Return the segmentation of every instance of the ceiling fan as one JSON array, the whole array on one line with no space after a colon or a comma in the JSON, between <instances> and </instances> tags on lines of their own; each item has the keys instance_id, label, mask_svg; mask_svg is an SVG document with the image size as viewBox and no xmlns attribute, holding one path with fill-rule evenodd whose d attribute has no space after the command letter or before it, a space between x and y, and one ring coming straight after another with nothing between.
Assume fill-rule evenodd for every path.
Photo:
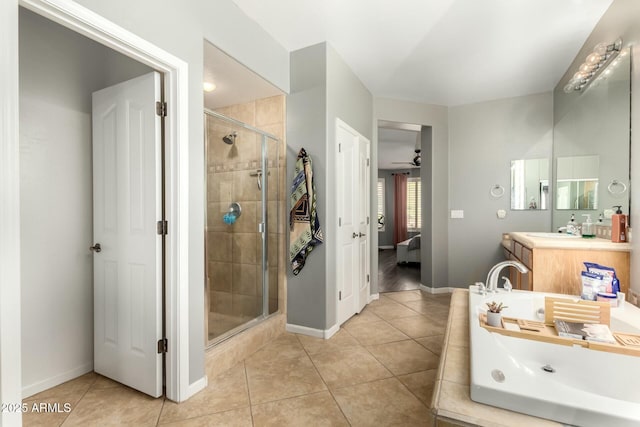
<instances>
[{"instance_id":1,"label":"ceiling fan","mask_svg":"<svg viewBox=\"0 0 640 427\"><path fill-rule=\"evenodd\" d=\"M412 160L413 161L399 162L391 162L394 164L407 164L419 167L421 166L421 149L419 148L415 148L414 153L415 151L415 155Z\"/></svg>"}]
</instances>

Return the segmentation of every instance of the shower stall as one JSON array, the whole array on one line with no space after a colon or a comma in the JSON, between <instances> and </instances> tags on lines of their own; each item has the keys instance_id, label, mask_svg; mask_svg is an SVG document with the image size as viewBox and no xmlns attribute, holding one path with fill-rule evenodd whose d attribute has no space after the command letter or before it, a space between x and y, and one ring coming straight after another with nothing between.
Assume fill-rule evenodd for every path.
<instances>
[{"instance_id":1,"label":"shower stall","mask_svg":"<svg viewBox=\"0 0 640 427\"><path fill-rule=\"evenodd\" d=\"M208 345L214 345L260 322L278 310L278 281L280 240L281 236L280 211L281 206L280 171L281 141L277 137L257 128L214 111L205 110L204 118L205 128L206 189L205 232L205 299L207 312L205 329Z\"/></svg>"}]
</instances>

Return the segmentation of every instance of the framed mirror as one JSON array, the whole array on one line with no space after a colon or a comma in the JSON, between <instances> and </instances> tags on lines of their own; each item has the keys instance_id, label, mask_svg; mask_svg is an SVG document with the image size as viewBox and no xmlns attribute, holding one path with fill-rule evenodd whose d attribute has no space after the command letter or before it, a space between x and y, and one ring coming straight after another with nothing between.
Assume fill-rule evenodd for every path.
<instances>
[{"instance_id":1,"label":"framed mirror","mask_svg":"<svg viewBox=\"0 0 640 427\"><path fill-rule=\"evenodd\" d=\"M511 198L511 210L545 210L549 208L549 159L545 158L539 159L520 159L511 161L511 186L510 190Z\"/></svg>"},{"instance_id":2,"label":"framed mirror","mask_svg":"<svg viewBox=\"0 0 640 427\"><path fill-rule=\"evenodd\" d=\"M629 48L623 48L618 56L590 85L579 91L564 92L562 87L556 88L554 95L554 141L553 168L554 184L552 226L553 231L567 223L572 213L581 220L583 214L590 213L595 221L602 213L606 222L609 214L614 212L612 206L621 205L624 212L629 214L630 154L630 137L631 117L630 113L631 65Z\"/></svg>"}]
</instances>

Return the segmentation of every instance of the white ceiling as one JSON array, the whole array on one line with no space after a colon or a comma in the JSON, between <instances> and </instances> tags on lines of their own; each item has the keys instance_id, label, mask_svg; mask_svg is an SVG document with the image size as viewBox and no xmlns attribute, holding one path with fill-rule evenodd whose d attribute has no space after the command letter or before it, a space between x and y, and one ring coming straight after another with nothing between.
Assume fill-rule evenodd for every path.
<instances>
[{"instance_id":1,"label":"white ceiling","mask_svg":"<svg viewBox=\"0 0 640 427\"><path fill-rule=\"evenodd\" d=\"M260 25L288 50L292 51L327 40L372 93L376 97L384 97L450 106L548 91L553 89L612 0L295 0L233 0L246 14Z\"/></svg>"}]
</instances>

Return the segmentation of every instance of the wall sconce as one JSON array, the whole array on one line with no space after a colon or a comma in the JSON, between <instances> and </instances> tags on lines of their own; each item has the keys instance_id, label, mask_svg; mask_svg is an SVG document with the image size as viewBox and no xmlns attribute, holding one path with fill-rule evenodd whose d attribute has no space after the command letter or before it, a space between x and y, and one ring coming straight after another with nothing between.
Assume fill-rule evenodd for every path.
<instances>
[{"instance_id":1,"label":"wall sconce","mask_svg":"<svg viewBox=\"0 0 640 427\"><path fill-rule=\"evenodd\" d=\"M564 92L569 93L576 91L580 91L586 88L615 58L620 52L622 45L622 39L620 38L610 44L605 42L597 44L591 53L588 55L583 63L579 66L578 70L564 88Z\"/></svg>"}]
</instances>

